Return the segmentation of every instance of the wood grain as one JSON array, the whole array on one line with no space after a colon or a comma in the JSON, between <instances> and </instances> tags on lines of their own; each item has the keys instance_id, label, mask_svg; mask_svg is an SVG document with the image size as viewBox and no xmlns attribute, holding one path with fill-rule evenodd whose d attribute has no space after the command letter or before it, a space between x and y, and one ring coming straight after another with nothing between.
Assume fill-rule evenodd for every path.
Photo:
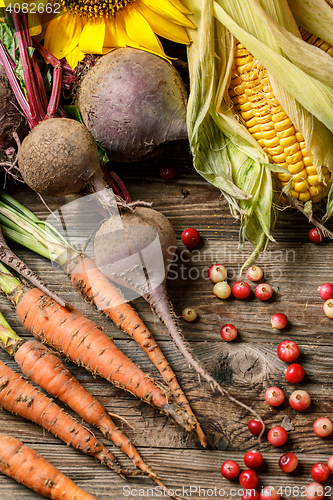
<instances>
[{"instance_id":1,"label":"wood grain","mask_svg":"<svg viewBox=\"0 0 333 500\"><path fill-rule=\"evenodd\" d=\"M288 444L275 450L264 437L261 444L247 430L250 413L212 392L205 383L201 383L170 340L166 329L154 316L146 302L139 297L132 303L155 337L176 373L208 438L209 446L204 450L193 433L189 435L151 407L65 360L73 374L113 413L126 420L116 420L121 428L134 442L145 459L163 478L168 487L182 490L177 494L185 498L240 498L238 484L229 482L221 477L220 468L224 460L233 459L242 464L244 452L257 447L264 455L264 467L259 471L260 486L273 485L282 489L283 498L301 498L302 488L311 482L310 469L314 463L327 460L333 452L333 438L320 439L313 433L312 426L315 419L321 416L333 417L332 340L333 322L324 316L317 288L321 283L332 280L332 241L319 246L310 243L307 235L311 226L301 214L290 208L280 212L274 235L276 240L258 262L264 270L266 279L274 288L274 296L269 302L259 302L254 296L255 285L251 283L252 293L247 301L231 299L222 302L212 294L213 284L207 279L207 269L213 262L221 262L227 267L230 284L238 279L241 266L251 252L250 243L238 250L239 222L231 216L226 202L220 198L219 191L205 182L192 168L192 161L187 146L173 148L161 156L133 165L114 165L115 169L125 182L133 198L152 202L154 207L170 218L178 237L178 247L167 283L169 296L179 317L184 306L196 307L199 317L195 324L181 322L184 335L198 359L230 393L260 413L268 428L280 424L285 416L289 417L293 430L289 432ZM129 478L126 482L91 458L67 447L56 438L29 422L0 409L0 431L14 435L37 450L85 489L101 500L147 497L159 498L153 482L144 477ZM67 277L60 268L16 245L9 245L57 292L100 325L124 352L161 383L158 372L138 346L73 290ZM297 341L301 349L300 362L306 370L306 379L298 386L308 391L312 399L311 407L305 412L297 413L288 405L288 397L296 387L286 382L283 371L287 365L279 360L276 354L278 343L287 338ZM48 215L48 211L37 195L25 187L9 182L6 188L44 220ZM6 477L0 476L0 500L17 500L42 498ZM278 458L285 450L297 453L300 463L298 469L290 475L282 474L278 466ZM280 408L271 408L264 401L264 390L273 385L279 385L285 392L287 398ZM180 235L185 227L196 227L200 232L202 240L196 249L189 251L181 244ZM30 337L19 323L8 301L0 296L0 309L15 330L24 337ZM239 334L235 342L227 344L221 340L219 332L222 325L230 322L237 326ZM269 319L276 311L288 314L289 324L284 331L273 331ZM158 177L158 168L163 165L174 165L178 171L176 177L167 184ZM76 198L58 198L44 197L51 211ZM115 447L94 431L114 452L124 466L132 465ZM14 368L14 363L4 352L0 352L0 358ZM326 484L328 498L333 484L330 479Z\"/></svg>"}]
</instances>

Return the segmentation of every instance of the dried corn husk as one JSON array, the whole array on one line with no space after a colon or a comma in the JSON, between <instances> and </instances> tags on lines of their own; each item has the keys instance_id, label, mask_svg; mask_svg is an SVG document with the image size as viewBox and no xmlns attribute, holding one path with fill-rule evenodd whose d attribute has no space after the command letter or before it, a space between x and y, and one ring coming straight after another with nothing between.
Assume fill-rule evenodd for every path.
<instances>
[{"instance_id":1,"label":"dried corn husk","mask_svg":"<svg viewBox=\"0 0 333 500\"><path fill-rule=\"evenodd\" d=\"M276 96L294 124L306 140L308 153L319 174L321 165L326 165L333 173L333 59L327 54L303 41L298 30L298 26L289 6L295 10L303 0L271 0L185 0L185 4L193 12L192 19L198 30L189 30L193 42L188 50L188 56L191 84L187 118L189 138L196 170L210 182L219 188L228 201L232 212L241 217L240 246L247 237L256 248L243 267L253 263L272 237L276 214L273 207L278 202L270 171L282 171L282 167L270 164L269 158L232 110L232 105L228 96L228 89L236 39L246 47L267 69ZM332 16L332 11L323 0L310 0L307 5L316 4L318 18L322 15ZM328 198L326 220L333 214L333 195L331 187ZM323 31L317 21L316 34L325 40ZM307 202L306 210L311 212L311 202ZM304 21L303 25L309 30L310 23Z\"/></svg>"}]
</instances>

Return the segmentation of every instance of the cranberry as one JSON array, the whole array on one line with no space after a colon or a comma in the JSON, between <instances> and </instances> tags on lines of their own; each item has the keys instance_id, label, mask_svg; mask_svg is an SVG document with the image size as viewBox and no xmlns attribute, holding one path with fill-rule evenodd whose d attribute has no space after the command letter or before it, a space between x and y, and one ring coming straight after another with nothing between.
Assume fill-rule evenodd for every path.
<instances>
[{"instance_id":1,"label":"cranberry","mask_svg":"<svg viewBox=\"0 0 333 500\"><path fill-rule=\"evenodd\" d=\"M323 305L323 309L324 313L328 318L333 319L333 299L327 299Z\"/></svg>"},{"instance_id":2,"label":"cranberry","mask_svg":"<svg viewBox=\"0 0 333 500\"><path fill-rule=\"evenodd\" d=\"M318 482L314 482L310 484L306 487L305 494L307 500L321 500L324 498L325 494L325 490L323 486L319 483Z\"/></svg>"},{"instance_id":3,"label":"cranberry","mask_svg":"<svg viewBox=\"0 0 333 500\"><path fill-rule=\"evenodd\" d=\"M286 367L285 374L286 380L291 383L296 384L302 381L305 375L305 373L304 369L300 364L294 363L287 368Z\"/></svg>"},{"instance_id":4,"label":"cranberry","mask_svg":"<svg viewBox=\"0 0 333 500\"><path fill-rule=\"evenodd\" d=\"M235 298L240 299L246 299L249 295L251 291L249 284L245 282L241 281L234 283L232 287L232 293Z\"/></svg>"},{"instance_id":5,"label":"cranberry","mask_svg":"<svg viewBox=\"0 0 333 500\"><path fill-rule=\"evenodd\" d=\"M322 243L324 240L324 236L321 230L316 228L312 228L309 232L309 237L312 242L318 244Z\"/></svg>"},{"instance_id":6,"label":"cranberry","mask_svg":"<svg viewBox=\"0 0 333 500\"><path fill-rule=\"evenodd\" d=\"M195 309L188 307L189 308L185 308L182 312L182 315L183 319L189 322L190 322L194 321L197 317L197 313L195 310Z\"/></svg>"},{"instance_id":7,"label":"cranberry","mask_svg":"<svg viewBox=\"0 0 333 500\"><path fill-rule=\"evenodd\" d=\"M221 467L221 472L222 476L228 479L232 480L237 478L240 473L240 467L235 461L229 460L223 463Z\"/></svg>"},{"instance_id":8,"label":"cranberry","mask_svg":"<svg viewBox=\"0 0 333 500\"><path fill-rule=\"evenodd\" d=\"M257 450L251 450L246 453L244 457L244 464L250 469L256 469L260 468L263 462L263 457L261 453L256 451Z\"/></svg>"},{"instance_id":9,"label":"cranberry","mask_svg":"<svg viewBox=\"0 0 333 500\"><path fill-rule=\"evenodd\" d=\"M263 428L263 424L259 420L255 418L256 419L251 419L248 423L248 428L252 435L260 435L261 432ZM264 424L264 428L265 430L265 426Z\"/></svg>"},{"instance_id":10,"label":"cranberry","mask_svg":"<svg viewBox=\"0 0 333 500\"><path fill-rule=\"evenodd\" d=\"M213 289L213 291L214 295L221 299L227 299L231 294L231 289L227 282L220 282L216 283Z\"/></svg>"},{"instance_id":11,"label":"cranberry","mask_svg":"<svg viewBox=\"0 0 333 500\"><path fill-rule=\"evenodd\" d=\"M300 390L295 390L291 395L289 399L289 403L292 408L298 411L303 411L307 409L310 405L311 404L311 400L309 395L306 391Z\"/></svg>"},{"instance_id":12,"label":"cranberry","mask_svg":"<svg viewBox=\"0 0 333 500\"><path fill-rule=\"evenodd\" d=\"M260 496L257 490L253 489L246 489L242 495L241 498L241 500L259 500L260 498Z\"/></svg>"},{"instance_id":13,"label":"cranberry","mask_svg":"<svg viewBox=\"0 0 333 500\"><path fill-rule=\"evenodd\" d=\"M253 470L246 470L242 472L241 473L239 477L239 481L242 487L245 488L251 489L255 488L258 484L259 480L258 474Z\"/></svg>"},{"instance_id":14,"label":"cranberry","mask_svg":"<svg viewBox=\"0 0 333 500\"><path fill-rule=\"evenodd\" d=\"M281 496L274 487L270 486L266 486L268 487L263 488L260 493L260 500L280 500Z\"/></svg>"},{"instance_id":15,"label":"cranberry","mask_svg":"<svg viewBox=\"0 0 333 500\"><path fill-rule=\"evenodd\" d=\"M268 300L272 297L273 293L273 290L271 286L265 283L261 283L263 284L259 284L255 289L255 294L258 299L262 301L264 301Z\"/></svg>"},{"instance_id":16,"label":"cranberry","mask_svg":"<svg viewBox=\"0 0 333 500\"><path fill-rule=\"evenodd\" d=\"M330 474L330 471L329 466L323 463L317 463L312 466L311 471L311 476L314 481L321 483L321 482L325 482L328 478Z\"/></svg>"},{"instance_id":17,"label":"cranberry","mask_svg":"<svg viewBox=\"0 0 333 500\"><path fill-rule=\"evenodd\" d=\"M285 398L283 391L280 388L276 387L272 387L268 389L267 389L265 393L265 399L267 403L271 406L280 406L283 402Z\"/></svg>"},{"instance_id":18,"label":"cranberry","mask_svg":"<svg viewBox=\"0 0 333 500\"><path fill-rule=\"evenodd\" d=\"M215 264L211 265L208 271L208 276L210 280L214 283L222 282L226 280L227 276L227 271L225 267L221 264Z\"/></svg>"},{"instance_id":19,"label":"cranberry","mask_svg":"<svg viewBox=\"0 0 333 500\"><path fill-rule=\"evenodd\" d=\"M327 464L331 472L333 472L333 456L331 456L328 460Z\"/></svg>"},{"instance_id":20,"label":"cranberry","mask_svg":"<svg viewBox=\"0 0 333 500\"><path fill-rule=\"evenodd\" d=\"M280 426L276 426L269 431L267 436L268 440L272 445L277 447L282 446L287 442L288 436L287 432L284 428Z\"/></svg>"},{"instance_id":21,"label":"cranberry","mask_svg":"<svg viewBox=\"0 0 333 500\"><path fill-rule=\"evenodd\" d=\"M321 418L316 419L313 425L313 429L316 435L320 437L327 437L332 434L333 430L333 424L331 420L329 418L325 417L321 417Z\"/></svg>"},{"instance_id":22,"label":"cranberry","mask_svg":"<svg viewBox=\"0 0 333 500\"><path fill-rule=\"evenodd\" d=\"M251 280L252 281L258 281L263 277L263 273L262 269L258 266L251 266L251 267L247 269L247 278Z\"/></svg>"},{"instance_id":23,"label":"cranberry","mask_svg":"<svg viewBox=\"0 0 333 500\"><path fill-rule=\"evenodd\" d=\"M200 239L200 235L198 231L196 229L192 228L186 228L188 229L184 230L181 236L181 239L184 245L189 248L193 248L194 247L199 243Z\"/></svg>"},{"instance_id":24,"label":"cranberry","mask_svg":"<svg viewBox=\"0 0 333 500\"><path fill-rule=\"evenodd\" d=\"M273 329L282 329L286 327L288 322L288 319L286 315L282 313L275 313L271 318L271 324Z\"/></svg>"},{"instance_id":25,"label":"cranberry","mask_svg":"<svg viewBox=\"0 0 333 500\"><path fill-rule=\"evenodd\" d=\"M277 350L277 354L279 358L283 361L288 362L292 362L296 360L299 356L300 354L300 350L297 344L294 342L290 340L286 340L282 342L278 346Z\"/></svg>"},{"instance_id":26,"label":"cranberry","mask_svg":"<svg viewBox=\"0 0 333 500\"><path fill-rule=\"evenodd\" d=\"M235 326L231 324L226 324L221 328L220 333L223 340L228 341L233 341L237 336L237 330Z\"/></svg>"},{"instance_id":27,"label":"cranberry","mask_svg":"<svg viewBox=\"0 0 333 500\"><path fill-rule=\"evenodd\" d=\"M289 473L295 470L298 464L298 460L295 454L291 452L288 452L280 457L279 462L279 466L283 472Z\"/></svg>"},{"instance_id":28,"label":"cranberry","mask_svg":"<svg viewBox=\"0 0 333 500\"><path fill-rule=\"evenodd\" d=\"M164 180L167 181L171 180L176 175L176 171L175 168L171 167L165 167L167 166L159 168L158 174L159 172L159 177Z\"/></svg>"},{"instance_id":29,"label":"cranberry","mask_svg":"<svg viewBox=\"0 0 333 500\"><path fill-rule=\"evenodd\" d=\"M327 300L333 298L333 284L329 283L323 283L318 289L319 294L322 299L326 301Z\"/></svg>"}]
</instances>

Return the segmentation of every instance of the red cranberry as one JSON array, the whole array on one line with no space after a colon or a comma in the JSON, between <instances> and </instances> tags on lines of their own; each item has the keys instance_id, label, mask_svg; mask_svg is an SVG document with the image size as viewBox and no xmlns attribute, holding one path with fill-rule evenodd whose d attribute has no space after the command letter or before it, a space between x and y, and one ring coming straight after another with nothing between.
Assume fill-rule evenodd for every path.
<instances>
[{"instance_id":1,"label":"red cranberry","mask_svg":"<svg viewBox=\"0 0 333 500\"><path fill-rule=\"evenodd\" d=\"M288 322L288 319L286 315L282 313L275 313L271 318L271 324L273 329L282 329L286 327Z\"/></svg>"},{"instance_id":2,"label":"red cranberry","mask_svg":"<svg viewBox=\"0 0 333 500\"><path fill-rule=\"evenodd\" d=\"M319 483L318 482L314 482L310 484L306 487L305 494L307 500L321 500L324 498L325 494L325 490L323 486Z\"/></svg>"},{"instance_id":3,"label":"red cranberry","mask_svg":"<svg viewBox=\"0 0 333 500\"><path fill-rule=\"evenodd\" d=\"M329 466L323 463L317 463L312 466L311 471L311 476L314 481L321 483L321 482L325 482L328 478L330 474L330 471Z\"/></svg>"},{"instance_id":4,"label":"red cranberry","mask_svg":"<svg viewBox=\"0 0 333 500\"><path fill-rule=\"evenodd\" d=\"M252 435L260 435L261 431L262 431L263 425L259 420L255 418L256 419L251 419L248 423L248 428ZM265 429L265 424L264 427Z\"/></svg>"},{"instance_id":5,"label":"red cranberry","mask_svg":"<svg viewBox=\"0 0 333 500\"><path fill-rule=\"evenodd\" d=\"M267 436L268 440L272 445L277 447L282 446L287 442L288 436L287 432L284 428L280 426L276 426L269 431Z\"/></svg>"},{"instance_id":6,"label":"red cranberry","mask_svg":"<svg viewBox=\"0 0 333 500\"><path fill-rule=\"evenodd\" d=\"M239 481L242 487L244 488L251 489L255 488L258 484L259 480L258 474L253 470L246 470L242 472L241 473L239 477Z\"/></svg>"},{"instance_id":7,"label":"red cranberry","mask_svg":"<svg viewBox=\"0 0 333 500\"><path fill-rule=\"evenodd\" d=\"M268 487L263 488L260 493L260 500L280 500L281 496L274 487L270 486L266 486Z\"/></svg>"},{"instance_id":8,"label":"red cranberry","mask_svg":"<svg viewBox=\"0 0 333 500\"><path fill-rule=\"evenodd\" d=\"M240 467L235 461L229 460L223 463L221 467L221 472L222 476L228 479L232 480L237 478L240 473Z\"/></svg>"},{"instance_id":9,"label":"red cranberry","mask_svg":"<svg viewBox=\"0 0 333 500\"><path fill-rule=\"evenodd\" d=\"M298 411L303 411L307 409L310 405L311 403L311 399L309 395L306 391L299 390L295 390L291 395L289 399L289 403L292 408Z\"/></svg>"},{"instance_id":10,"label":"red cranberry","mask_svg":"<svg viewBox=\"0 0 333 500\"><path fill-rule=\"evenodd\" d=\"M265 399L268 404L273 407L280 406L283 402L285 398L283 391L280 388L276 387L272 387L268 389L267 389L265 393Z\"/></svg>"},{"instance_id":11,"label":"red cranberry","mask_svg":"<svg viewBox=\"0 0 333 500\"><path fill-rule=\"evenodd\" d=\"M186 228L188 229L184 230L181 236L181 239L184 245L189 248L193 248L194 247L199 243L200 239L200 235L198 231L194 228Z\"/></svg>"},{"instance_id":12,"label":"red cranberry","mask_svg":"<svg viewBox=\"0 0 333 500\"><path fill-rule=\"evenodd\" d=\"M309 237L312 242L318 244L322 243L324 240L324 236L321 230L316 228L312 228L309 232Z\"/></svg>"},{"instance_id":13,"label":"red cranberry","mask_svg":"<svg viewBox=\"0 0 333 500\"><path fill-rule=\"evenodd\" d=\"M277 354L279 358L283 361L288 362L292 362L296 360L299 356L300 354L300 350L297 344L294 342L290 340L286 340L282 342L278 346L277 350Z\"/></svg>"},{"instance_id":14,"label":"red cranberry","mask_svg":"<svg viewBox=\"0 0 333 500\"><path fill-rule=\"evenodd\" d=\"M263 462L263 457L261 453L255 450L251 450L246 453L244 457L244 464L250 469L256 469L260 468Z\"/></svg>"},{"instance_id":15,"label":"red cranberry","mask_svg":"<svg viewBox=\"0 0 333 500\"><path fill-rule=\"evenodd\" d=\"M255 289L255 294L258 299L262 301L264 301L268 300L272 297L273 293L273 290L271 286L265 283L261 283L263 284L259 284Z\"/></svg>"},{"instance_id":16,"label":"red cranberry","mask_svg":"<svg viewBox=\"0 0 333 500\"><path fill-rule=\"evenodd\" d=\"M259 500L260 498L260 496L257 490L253 489L246 489L242 495L241 498L241 500Z\"/></svg>"},{"instance_id":17,"label":"red cranberry","mask_svg":"<svg viewBox=\"0 0 333 500\"><path fill-rule=\"evenodd\" d=\"M319 294L322 299L326 301L327 300L333 298L333 284L329 283L323 283L318 289Z\"/></svg>"},{"instance_id":18,"label":"red cranberry","mask_svg":"<svg viewBox=\"0 0 333 500\"><path fill-rule=\"evenodd\" d=\"M251 291L249 284L245 282L241 281L234 283L232 287L232 293L235 298L240 299L246 299L249 295Z\"/></svg>"},{"instance_id":19,"label":"red cranberry","mask_svg":"<svg viewBox=\"0 0 333 500\"><path fill-rule=\"evenodd\" d=\"M283 472L289 473L295 470L298 464L298 460L295 454L290 452L288 452L280 457L279 462L279 466Z\"/></svg>"},{"instance_id":20,"label":"red cranberry","mask_svg":"<svg viewBox=\"0 0 333 500\"><path fill-rule=\"evenodd\" d=\"M325 417L321 417L321 418L316 419L313 425L313 429L316 435L320 437L327 437L332 434L333 430L333 424L331 420L329 418Z\"/></svg>"},{"instance_id":21,"label":"red cranberry","mask_svg":"<svg viewBox=\"0 0 333 500\"><path fill-rule=\"evenodd\" d=\"M159 168L159 177L164 180L167 181L171 180L176 175L176 171L175 168L166 166L164 167Z\"/></svg>"},{"instance_id":22,"label":"red cranberry","mask_svg":"<svg viewBox=\"0 0 333 500\"><path fill-rule=\"evenodd\" d=\"M294 384L300 383L303 379L305 375L305 373L304 368L300 365L296 363L292 363L287 369L286 367L285 374L286 380L291 383Z\"/></svg>"},{"instance_id":23,"label":"red cranberry","mask_svg":"<svg viewBox=\"0 0 333 500\"><path fill-rule=\"evenodd\" d=\"M220 331L220 334L223 340L228 341L233 341L237 336L237 330L235 326L231 324L227 324L222 327Z\"/></svg>"}]
</instances>

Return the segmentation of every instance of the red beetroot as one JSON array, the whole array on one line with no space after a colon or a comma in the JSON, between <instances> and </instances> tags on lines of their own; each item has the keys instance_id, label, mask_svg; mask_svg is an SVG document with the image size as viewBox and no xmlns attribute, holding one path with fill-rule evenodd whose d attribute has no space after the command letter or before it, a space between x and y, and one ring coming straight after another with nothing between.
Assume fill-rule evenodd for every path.
<instances>
[{"instance_id":1,"label":"red beetroot","mask_svg":"<svg viewBox=\"0 0 333 500\"><path fill-rule=\"evenodd\" d=\"M313 480L320 483L325 481L329 478L330 472L329 466L323 463L317 463L312 466L311 471L311 476Z\"/></svg>"},{"instance_id":2,"label":"red beetroot","mask_svg":"<svg viewBox=\"0 0 333 500\"><path fill-rule=\"evenodd\" d=\"M298 411L303 411L307 409L310 405L311 403L311 399L309 395L306 391L299 390L295 390L291 395L289 399L289 403L292 408Z\"/></svg>"},{"instance_id":3,"label":"red beetroot","mask_svg":"<svg viewBox=\"0 0 333 500\"><path fill-rule=\"evenodd\" d=\"M253 419L251 419L248 423L248 428L252 435L260 435L261 432L263 427L262 423L257 419L255 418Z\"/></svg>"},{"instance_id":4,"label":"red beetroot","mask_svg":"<svg viewBox=\"0 0 333 500\"><path fill-rule=\"evenodd\" d=\"M295 454L290 452L288 452L280 457L279 462L279 466L283 472L289 473L295 470L298 464L298 460Z\"/></svg>"},{"instance_id":5,"label":"red beetroot","mask_svg":"<svg viewBox=\"0 0 333 500\"><path fill-rule=\"evenodd\" d=\"M231 290L234 297L241 300L246 299L249 295L251 291L249 284L243 281L239 281L239 282L234 283Z\"/></svg>"},{"instance_id":6,"label":"red beetroot","mask_svg":"<svg viewBox=\"0 0 333 500\"><path fill-rule=\"evenodd\" d=\"M255 470L261 467L261 466L263 462L263 457L261 453L255 450L251 450L246 453L243 460L244 460L244 464L250 469L254 469Z\"/></svg>"},{"instance_id":7,"label":"red beetroot","mask_svg":"<svg viewBox=\"0 0 333 500\"><path fill-rule=\"evenodd\" d=\"M243 488L252 489L256 488L259 482L259 477L257 473L253 470L246 470L240 473L239 480L240 483Z\"/></svg>"},{"instance_id":8,"label":"red beetroot","mask_svg":"<svg viewBox=\"0 0 333 500\"><path fill-rule=\"evenodd\" d=\"M293 384L295 384L300 383L303 379L305 375L305 373L304 369L300 364L294 363L289 366L289 367L285 369L285 376L287 381Z\"/></svg>"},{"instance_id":9,"label":"red beetroot","mask_svg":"<svg viewBox=\"0 0 333 500\"><path fill-rule=\"evenodd\" d=\"M297 344L294 342L290 340L286 340L282 342L278 346L277 350L277 354L279 358L283 361L288 362L292 362L296 360L299 356L300 354L300 350Z\"/></svg>"},{"instance_id":10,"label":"red beetroot","mask_svg":"<svg viewBox=\"0 0 333 500\"><path fill-rule=\"evenodd\" d=\"M270 486L266 486L268 487L263 488L260 493L260 500L280 500L281 496L274 487Z\"/></svg>"},{"instance_id":11,"label":"red beetroot","mask_svg":"<svg viewBox=\"0 0 333 500\"><path fill-rule=\"evenodd\" d=\"M325 490L323 486L319 483L317 482L313 482L308 485L306 489L305 494L307 500L321 500L324 498L325 494Z\"/></svg>"},{"instance_id":12,"label":"red beetroot","mask_svg":"<svg viewBox=\"0 0 333 500\"><path fill-rule=\"evenodd\" d=\"M221 472L222 476L228 479L232 480L237 478L240 473L240 467L235 461L229 460L223 463L221 467Z\"/></svg>"},{"instance_id":13,"label":"red beetroot","mask_svg":"<svg viewBox=\"0 0 333 500\"><path fill-rule=\"evenodd\" d=\"M269 431L267 436L268 440L272 445L277 447L282 446L287 442L288 436L287 432L284 428L280 426L276 426Z\"/></svg>"},{"instance_id":14,"label":"red beetroot","mask_svg":"<svg viewBox=\"0 0 333 500\"><path fill-rule=\"evenodd\" d=\"M333 298L333 284L329 283L323 283L318 289L319 294L322 299L326 301L327 300Z\"/></svg>"},{"instance_id":15,"label":"red beetroot","mask_svg":"<svg viewBox=\"0 0 333 500\"><path fill-rule=\"evenodd\" d=\"M273 407L280 406L283 402L285 398L283 391L279 388L274 386L266 390L265 395L265 399L268 404Z\"/></svg>"}]
</instances>

